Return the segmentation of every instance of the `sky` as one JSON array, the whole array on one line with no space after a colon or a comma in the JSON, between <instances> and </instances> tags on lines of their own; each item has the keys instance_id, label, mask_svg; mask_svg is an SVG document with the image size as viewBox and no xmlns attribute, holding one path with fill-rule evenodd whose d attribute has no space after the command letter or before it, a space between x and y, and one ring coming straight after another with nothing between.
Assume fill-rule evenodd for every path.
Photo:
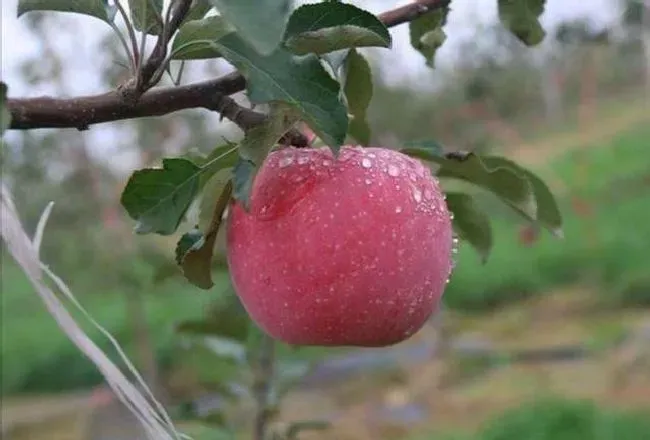
<instances>
[{"instance_id":1,"label":"sky","mask_svg":"<svg viewBox=\"0 0 650 440\"><path fill-rule=\"evenodd\" d=\"M108 61L96 54L99 40L112 31L106 24L96 19L76 14L60 14L70 26L65 25L51 33L55 36L50 42L61 56L66 72L65 94L71 96L75 95L101 93L106 91L97 74L97 66ZM9 97L27 97L55 93L51 86L32 87L22 80L18 68L22 61L39 56L41 52L41 44L27 29L23 21L25 17L16 18L17 0L2 0L0 9L2 34L0 58L1 63L0 78L9 85ZM445 31L449 35L447 40L436 56L436 66L453 66L459 42L475 37L479 26L497 22L497 0L452 0L452 8ZM425 66L423 57L409 46L408 26L402 25L391 29L393 40L393 49L372 49L373 53L388 83L415 83L424 75L431 75L432 71ZM619 0L547 0L546 8L542 18L543 25L548 29L552 29L559 23L568 19L587 18L598 27L619 21L620 13ZM407 0L375 0L365 1L353 0L349 2L375 13L381 12L410 2ZM110 155L114 154L105 146L115 134L105 128L106 124L88 131L85 135L95 138L93 144L98 144L98 150ZM314 1L296 0L296 4L310 3ZM9 133L6 140L10 143L13 133Z\"/></svg>"}]
</instances>

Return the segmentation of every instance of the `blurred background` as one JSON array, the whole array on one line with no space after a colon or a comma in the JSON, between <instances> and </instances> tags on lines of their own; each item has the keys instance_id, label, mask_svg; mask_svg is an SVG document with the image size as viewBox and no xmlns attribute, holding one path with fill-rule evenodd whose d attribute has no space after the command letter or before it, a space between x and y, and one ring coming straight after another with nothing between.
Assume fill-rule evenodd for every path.
<instances>
[{"instance_id":1,"label":"blurred background","mask_svg":"<svg viewBox=\"0 0 650 440\"><path fill-rule=\"evenodd\" d=\"M549 37L536 49L524 48L496 22L496 1L455 1L446 31L450 36L431 71L408 45L408 28L396 29L394 51L368 50L375 74L375 90L370 113L374 145L395 146L410 140L435 139L459 149L503 154L534 170L548 182L560 202L565 220L565 240L558 240L525 225L487 193L475 193L494 221L495 249L484 266L472 249L462 246L445 298L444 311L408 342L386 349L363 350L278 347L276 372L283 384L293 385L278 401L279 418L294 420L321 418L332 422L332 428L300 438L353 439L642 440L650 433L650 135L650 15L637 0L585 2L549 0L544 20ZM118 339L154 390L178 414L212 414L215 427L223 426L218 414L225 411L232 425L249 439L250 403L245 398L229 401L233 383L241 381L239 319L223 320L225 338L206 337L200 331L178 332L179 323L230 314L233 295L222 258L215 270L216 287L208 293L189 286L173 268L174 238L135 236L118 199L128 176L135 168L158 164L161 157L194 149L205 153L226 139L238 139L238 128L205 111L185 111L163 117L105 124L86 130L40 130L6 134L2 162L3 179L10 183L25 226L32 232L46 203L56 201L43 244L43 259L68 283L90 313ZM137 427L106 388L94 366L68 341L18 268L2 248L2 435L9 439L139 439ZM119 84L129 72L116 61L123 58L116 38L92 19L64 14L31 14L15 19L15 1L2 1L2 80L9 84L9 97L98 93ZM222 60L188 64L184 82L220 75L231 70ZM355 3L377 13L406 2L375 1ZM197 438L222 438L187 424ZM110 353L109 344L91 327L87 332Z\"/></svg>"}]
</instances>

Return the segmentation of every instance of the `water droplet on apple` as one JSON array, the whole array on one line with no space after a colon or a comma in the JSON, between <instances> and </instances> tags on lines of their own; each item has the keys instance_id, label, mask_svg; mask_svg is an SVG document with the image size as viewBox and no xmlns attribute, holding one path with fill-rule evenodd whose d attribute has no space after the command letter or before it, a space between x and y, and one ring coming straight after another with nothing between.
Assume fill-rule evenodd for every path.
<instances>
[{"instance_id":1,"label":"water droplet on apple","mask_svg":"<svg viewBox=\"0 0 650 440\"><path fill-rule=\"evenodd\" d=\"M331 165L331 161L329 160L325 160L322 162L323 166L329 166Z\"/></svg>"},{"instance_id":2,"label":"water droplet on apple","mask_svg":"<svg viewBox=\"0 0 650 440\"><path fill-rule=\"evenodd\" d=\"M365 168L371 168L372 164L371 160L367 158L363 158L361 162L362 166Z\"/></svg>"},{"instance_id":3,"label":"water droplet on apple","mask_svg":"<svg viewBox=\"0 0 650 440\"><path fill-rule=\"evenodd\" d=\"M397 213L401 213L402 211L402 207L398 206L395 208L395 212Z\"/></svg>"},{"instance_id":4,"label":"water droplet on apple","mask_svg":"<svg viewBox=\"0 0 650 440\"><path fill-rule=\"evenodd\" d=\"M302 165L307 164L310 160L311 159L307 156L300 156L298 159L298 164Z\"/></svg>"},{"instance_id":5,"label":"water droplet on apple","mask_svg":"<svg viewBox=\"0 0 650 440\"><path fill-rule=\"evenodd\" d=\"M417 188L413 188L413 194L414 200L418 203L420 203L422 200L422 192Z\"/></svg>"},{"instance_id":6,"label":"water droplet on apple","mask_svg":"<svg viewBox=\"0 0 650 440\"><path fill-rule=\"evenodd\" d=\"M365 179L366 186L367 185L371 185L372 183L373 182L369 179Z\"/></svg>"},{"instance_id":7,"label":"water droplet on apple","mask_svg":"<svg viewBox=\"0 0 650 440\"><path fill-rule=\"evenodd\" d=\"M392 164L388 165L388 174L393 177L395 177L399 176L400 172L399 168L396 166Z\"/></svg>"},{"instance_id":8,"label":"water droplet on apple","mask_svg":"<svg viewBox=\"0 0 650 440\"><path fill-rule=\"evenodd\" d=\"M279 161L278 164L280 168L284 168L290 166L293 162L294 161L293 157L289 156L284 156L286 157L282 157Z\"/></svg>"}]
</instances>

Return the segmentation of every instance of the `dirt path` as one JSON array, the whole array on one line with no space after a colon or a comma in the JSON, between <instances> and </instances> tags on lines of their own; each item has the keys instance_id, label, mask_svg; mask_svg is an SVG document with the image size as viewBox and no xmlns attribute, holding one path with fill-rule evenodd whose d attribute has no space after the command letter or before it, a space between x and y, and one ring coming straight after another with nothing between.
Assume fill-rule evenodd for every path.
<instances>
[{"instance_id":1,"label":"dirt path","mask_svg":"<svg viewBox=\"0 0 650 440\"><path fill-rule=\"evenodd\" d=\"M504 148L508 156L519 163L530 166L538 166L552 159L565 153L569 150L591 147L612 138L617 134L626 129L644 122L650 123L650 105L646 101L631 105L615 116L609 115L600 115L594 118L587 127L583 127L547 137L539 141L514 145Z\"/></svg>"}]
</instances>

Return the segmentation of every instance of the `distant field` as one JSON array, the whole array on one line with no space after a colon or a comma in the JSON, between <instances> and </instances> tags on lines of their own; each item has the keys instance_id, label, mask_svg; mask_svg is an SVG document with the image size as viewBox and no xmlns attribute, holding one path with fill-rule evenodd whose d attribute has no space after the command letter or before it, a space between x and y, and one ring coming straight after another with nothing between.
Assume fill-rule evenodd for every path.
<instances>
[{"instance_id":1,"label":"distant field","mask_svg":"<svg viewBox=\"0 0 650 440\"><path fill-rule=\"evenodd\" d=\"M578 282L593 286L606 302L616 305L650 304L650 276L648 272L647 244L650 240L650 158L647 151L650 125L642 124L622 132L598 146L581 148L579 153L568 153L540 169L541 174L552 179L560 191L563 211L566 218L565 240L559 241L544 234L533 247L525 247L518 240L518 228L521 223L488 197L480 199L494 216L495 248L489 262L483 267L471 249L462 247L458 264L445 298L446 304L455 309L480 311L529 296L542 294L548 289L558 285ZM3 338L1 350L3 366L2 394L26 391L51 391L92 385L101 381L95 369L66 339L46 312L25 278L10 261L4 260L2 268L2 304ZM174 280L143 292L146 303L146 311L160 359L165 363L170 363L175 355L173 340L173 324L180 320L199 316L212 296ZM113 291L97 291L101 286L93 286L93 295L84 297L84 303L92 314L122 341L131 341L129 321L125 308L126 294ZM588 212L576 212L576 196L584 206ZM222 276L218 282L223 285L227 280ZM126 343L127 349L133 350L132 344ZM84 294L90 284L84 283ZM97 332L90 331L91 336L98 336Z\"/></svg>"}]
</instances>

